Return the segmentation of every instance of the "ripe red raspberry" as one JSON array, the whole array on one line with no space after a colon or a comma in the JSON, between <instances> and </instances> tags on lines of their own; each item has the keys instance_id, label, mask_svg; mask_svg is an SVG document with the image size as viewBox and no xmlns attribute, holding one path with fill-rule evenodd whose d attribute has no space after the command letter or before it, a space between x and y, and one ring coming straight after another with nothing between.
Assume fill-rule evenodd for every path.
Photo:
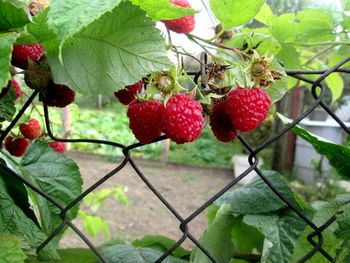
<instances>
[{"instance_id":1,"label":"ripe red raspberry","mask_svg":"<svg viewBox=\"0 0 350 263\"><path fill-rule=\"evenodd\" d=\"M40 44L34 44L32 45L15 45L13 46L12 59L12 64L17 67L19 67L23 69L27 69L28 65L28 59L29 59L33 61L39 61L41 58L45 53L45 52L42 45Z\"/></svg>"},{"instance_id":2,"label":"ripe red raspberry","mask_svg":"<svg viewBox=\"0 0 350 263\"><path fill-rule=\"evenodd\" d=\"M172 140L178 144L182 144L184 143L193 141L197 139L201 133L204 126L204 118L202 114L203 112L202 106L196 101L192 98L184 94L178 94L178 95L171 97L166 104L165 107L163 105L162 108L163 113L162 124L164 133Z\"/></svg>"},{"instance_id":3,"label":"ripe red raspberry","mask_svg":"<svg viewBox=\"0 0 350 263\"><path fill-rule=\"evenodd\" d=\"M14 88L15 92L15 97L16 99L20 97L22 92L22 91L17 81L15 80L11 80L12 87Z\"/></svg>"},{"instance_id":4,"label":"ripe red raspberry","mask_svg":"<svg viewBox=\"0 0 350 263\"><path fill-rule=\"evenodd\" d=\"M230 91L226 100L226 111L230 118L232 124L237 130L245 132L246 131L250 131L256 129L265 119L268 113L271 103L271 101L267 93L263 90L259 88L250 88L252 89L238 87L234 90Z\"/></svg>"},{"instance_id":5,"label":"ripe red raspberry","mask_svg":"<svg viewBox=\"0 0 350 263\"><path fill-rule=\"evenodd\" d=\"M56 151L60 153L64 154L66 149L65 144L64 142L53 141L49 143L49 146L55 150Z\"/></svg>"},{"instance_id":6,"label":"ripe red raspberry","mask_svg":"<svg viewBox=\"0 0 350 263\"><path fill-rule=\"evenodd\" d=\"M32 119L25 123L20 124L19 128L21 132L24 137L31 140L35 139L39 137L41 133L41 129L39 121L35 119Z\"/></svg>"},{"instance_id":7,"label":"ripe red raspberry","mask_svg":"<svg viewBox=\"0 0 350 263\"><path fill-rule=\"evenodd\" d=\"M238 134L236 129L232 126L231 121L229 116L226 112L225 105L226 101L222 101L214 105L212 114L210 117L210 123L211 129L215 137L220 141L224 142L228 142L233 140L236 139Z\"/></svg>"},{"instance_id":8,"label":"ripe red raspberry","mask_svg":"<svg viewBox=\"0 0 350 263\"><path fill-rule=\"evenodd\" d=\"M40 93L40 99L49 106L58 107L62 108L65 107L75 101L75 92L67 86L66 85L62 85L51 83L43 93Z\"/></svg>"},{"instance_id":9,"label":"ripe red raspberry","mask_svg":"<svg viewBox=\"0 0 350 263\"><path fill-rule=\"evenodd\" d=\"M7 86L2 89L0 94L0 98L1 98L5 97L8 93L10 91L11 87L13 87L15 91L15 99L19 98L21 96L21 92L22 92L20 87L16 80L13 79L8 82Z\"/></svg>"},{"instance_id":10,"label":"ripe red raspberry","mask_svg":"<svg viewBox=\"0 0 350 263\"><path fill-rule=\"evenodd\" d=\"M135 136L141 143L145 144L149 143L161 135L162 130L161 123L161 117L162 119L161 110L161 102L153 100L145 102L134 100L129 106L127 113L127 115L129 118L129 126Z\"/></svg>"},{"instance_id":11,"label":"ripe red raspberry","mask_svg":"<svg viewBox=\"0 0 350 263\"><path fill-rule=\"evenodd\" d=\"M126 86L125 88L116 92L114 92L114 94L121 103L125 105L129 105L135 98L136 93L141 91L143 83L143 80L141 80L131 85Z\"/></svg>"},{"instance_id":12,"label":"ripe red raspberry","mask_svg":"<svg viewBox=\"0 0 350 263\"><path fill-rule=\"evenodd\" d=\"M194 30L195 26L195 20L194 15L190 15L192 16L188 16L176 19L170 20L163 20L161 21L165 24L166 28L170 30L180 34L183 33L189 33ZM187 8L191 8L191 7L190 3L186 0L172 0L171 2L172 4Z\"/></svg>"},{"instance_id":13,"label":"ripe red raspberry","mask_svg":"<svg viewBox=\"0 0 350 263\"><path fill-rule=\"evenodd\" d=\"M18 138L14 140L12 136L8 136L5 141L5 147L10 154L14 156L21 157L25 152L29 144L28 140L24 138Z\"/></svg>"}]
</instances>

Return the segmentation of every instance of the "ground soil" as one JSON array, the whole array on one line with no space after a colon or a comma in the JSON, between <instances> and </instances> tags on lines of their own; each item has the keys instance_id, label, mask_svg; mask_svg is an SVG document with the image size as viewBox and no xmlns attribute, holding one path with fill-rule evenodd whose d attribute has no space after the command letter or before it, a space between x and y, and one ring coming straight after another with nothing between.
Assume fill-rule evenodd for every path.
<instances>
[{"instance_id":1,"label":"ground soil","mask_svg":"<svg viewBox=\"0 0 350 263\"><path fill-rule=\"evenodd\" d=\"M127 195L129 199L129 206L124 206L112 198L107 199L105 206L95 214L102 217L108 222L112 238L120 238L129 241L148 235L164 235L176 240L182 236L179 226L179 222L176 218L145 184L128 163L125 168L116 174L96 190L95 192L103 188L113 188L119 185L127 187ZM224 169L201 168L171 164L165 164L153 161L135 160L137 165L147 178L160 193L178 212L183 218L187 217L233 179L232 170ZM112 162L101 156L82 153L70 152L69 156L79 164L84 181L84 189L86 189L103 176L114 169L121 161ZM204 211L189 224L190 233L199 238L207 224ZM86 247L85 243L70 229L66 233L61 243L61 247ZM101 232L96 238L89 237L93 244L98 245L106 240ZM83 230L82 222L79 218L73 221L79 229ZM189 240L183 245L188 248L194 246Z\"/></svg>"}]
</instances>

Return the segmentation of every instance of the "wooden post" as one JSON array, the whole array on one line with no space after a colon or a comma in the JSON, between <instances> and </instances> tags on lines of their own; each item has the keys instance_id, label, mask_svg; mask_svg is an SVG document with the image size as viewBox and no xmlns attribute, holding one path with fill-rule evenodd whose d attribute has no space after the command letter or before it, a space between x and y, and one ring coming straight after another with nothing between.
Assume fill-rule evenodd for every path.
<instances>
[{"instance_id":1,"label":"wooden post","mask_svg":"<svg viewBox=\"0 0 350 263\"><path fill-rule=\"evenodd\" d=\"M294 160L295 140L295 133L290 132L283 136L275 143L273 157L272 166L271 168L282 173L287 172L291 172L293 167ZM281 113L286 116L293 119L297 118L302 111L303 107L303 94L300 87L295 87L292 92L289 96L285 96L282 100L277 103L276 111ZM284 125L278 118L277 122L275 132L278 132L283 129Z\"/></svg>"},{"instance_id":2,"label":"wooden post","mask_svg":"<svg viewBox=\"0 0 350 263\"><path fill-rule=\"evenodd\" d=\"M170 139L167 139L162 141L162 149L161 158L161 162L165 163L169 162L168 161L170 146Z\"/></svg>"}]
</instances>

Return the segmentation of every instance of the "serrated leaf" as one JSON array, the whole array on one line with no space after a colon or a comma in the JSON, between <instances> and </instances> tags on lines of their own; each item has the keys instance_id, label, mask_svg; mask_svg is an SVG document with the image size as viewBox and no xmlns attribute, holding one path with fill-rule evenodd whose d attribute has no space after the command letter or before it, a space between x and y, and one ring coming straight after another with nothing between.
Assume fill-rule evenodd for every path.
<instances>
[{"instance_id":1,"label":"serrated leaf","mask_svg":"<svg viewBox=\"0 0 350 263\"><path fill-rule=\"evenodd\" d=\"M259 12L255 17L256 20L267 25L268 23L269 18L273 15L273 13L270 7L267 3L264 3Z\"/></svg>"},{"instance_id":2,"label":"serrated leaf","mask_svg":"<svg viewBox=\"0 0 350 263\"><path fill-rule=\"evenodd\" d=\"M240 188L235 189L231 191L227 192L214 203L220 205L224 203L227 203L231 205L231 208L234 213L245 215L246 214L255 214L266 213L279 210L286 207L286 204L282 202L280 198L269 188L265 182L260 179L260 177L255 177L250 183ZM279 173L271 171L265 171L263 172L272 183L288 200L296 202L294 195L287 182ZM260 204L264 204L263 206Z\"/></svg>"},{"instance_id":3,"label":"serrated leaf","mask_svg":"<svg viewBox=\"0 0 350 263\"><path fill-rule=\"evenodd\" d=\"M229 263L234 255L234 245L231 240L231 235L230 230L233 226L236 220L232 214L231 208L229 204L223 204L219 209L214 220L205 231L201 237L199 241L218 262L223 263ZM198 248L194 250L193 255L191 255L191 262L196 263L208 263L213 262Z\"/></svg>"},{"instance_id":4,"label":"serrated leaf","mask_svg":"<svg viewBox=\"0 0 350 263\"><path fill-rule=\"evenodd\" d=\"M13 263L24 263L24 260L26 257L25 253L22 251L21 246L21 242L16 236L4 233L0 233L0 262Z\"/></svg>"},{"instance_id":5,"label":"serrated leaf","mask_svg":"<svg viewBox=\"0 0 350 263\"><path fill-rule=\"evenodd\" d=\"M140 8L146 12L148 16L152 18L154 20L169 20L183 17L192 15L196 13L195 9L189 8L183 8L183 7L172 4L171 4L169 0L156 0L158 1L150 0L131 0L131 2L135 5L140 6Z\"/></svg>"},{"instance_id":6,"label":"serrated leaf","mask_svg":"<svg viewBox=\"0 0 350 263\"><path fill-rule=\"evenodd\" d=\"M7 31L21 27L30 22L29 16L30 17L28 8L25 1L0 0L0 32L3 31Z\"/></svg>"},{"instance_id":7,"label":"serrated leaf","mask_svg":"<svg viewBox=\"0 0 350 263\"><path fill-rule=\"evenodd\" d=\"M300 68L300 63L301 65L300 58L300 54L294 47L290 46L283 46L282 44L282 47L278 54L276 56L283 64L286 69L295 69Z\"/></svg>"},{"instance_id":8,"label":"serrated leaf","mask_svg":"<svg viewBox=\"0 0 350 263\"><path fill-rule=\"evenodd\" d=\"M163 253L149 248L135 248L134 246L128 245L119 244L110 246L102 248L99 251L106 261L110 263L154 263L158 258L162 256ZM168 263L185 263L189 261L187 261L173 257L174 256L170 256L165 259L161 262Z\"/></svg>"},{"instance_id":9,"label":"serrated leaf","mask_svg":"<svg viewBox=\"0 0 350 263\"><path fill-rule=\"evenodd\" d=\"M11 65L12 49L13 43L15 42L17 35L12 33L3 33L5 34L0 34L0 55L1 53L0 60L0 89L6 86L11 77L10 70Z\"/></svg>"},{"instance_id":10,"label":"serrated leaf","mask_svg":"<svg viewBox=\"0 0 350 263\"><path fill-rule=\"evenodd\" d=\"M325 11L326 10L320 9L307 9L299 12L296 16L296 21L298 21L298 24L296 28L297 36L296 40L298 41L317 42L335 40L335 34L333 34L333 20L330 14Z\"/></svg>"},{"instance_id":11,"label":"serrated leaf","mask_svg":"<svg viewBox=\"0 0 350 263\"><path fill-rule=\"evenodd\" d=\"M264 237L257 229L243 222L243 216L239 216L238 218L235 218L235 222L232 228L231 233L231 237L235 248L235 252L248 253L250 253L254 251L259 251L257 252L261 253L263 247Z\"/></svg>"},{"instance_id":12,"label":"serrated leaf","mask_svg":"<svg viewBox=\"0 0 350 263\"><path fill-rule=\"evenodd\" d=\"M111 93L128 85L137 82L144 76L156 70L162 70L166 67L171 65L166 53L164 41L160 34L159 30L154 27L154 23L147 17L143 11L127 2L122 4L111 12L104 15L96 21L85 28L64 44L62 48L62 58L60 62L57 46L45 45L49 57L49 61L55 82L68 84L71 88L83 93L106 94Z\"/></svg>"},{"instance_id":13,"label":"serrated leaf","mask_svg":"<svg viewBox=\"0 0 350 263\"><path fill-rule=\"evenodd\" d=\"M319 136L313 134L304 129L297 125L293 129L294 132L306 141L310 143L314 148L318 154L323 155L326 157L330 164L332 166L336 169L337 173L345 178L349 178L350 176L349 172L350 168L350 147L343 145L333 143ZM278 114L279 118L281 119L283 123L288 124L292 121L281 114Z\"/></svg>"},{"instance_id":14,"label":"serrated leaf","mask_svg":"<svg viewBox=\"0 0 350 263\"><path fill-rule=\"evenodd\" d=\"M277 262L282 263L289 263L298 238L307 225L293 210L287 210L278 215L245 215L243 221L247 224L256 227L265 237L263 254L262 255L261 263L273 263Z\"/></svg>"},{"instance_id":15,"label":"serrated leaf","mask_svg":"<svg viewBox=\"0 0 350 263\"><path fill-rule=\"evenodd\" d=\"M163 253L170 249L170 248L177 242L167 237L159 235L154 235L156 236L151 235L153 236L146 236L141 239L138 239L132 242L132 245L136 247L144 247L157 248ZM176 248L172 254L174 257L181 258L189 255L191 252L185 249L180 246L180 247Z\"/></svg>"},{"instance_id":16,"label":"serrated leaf","mask_svg":"<svg viewBox=\"0 0 350 263\"><path fill-rule=\"evenodd\" d=\"M333 73L330 75L325 79L328 87L331 91L332 95L332 102L334 102L340 98L343 92L344 87L344 83L343 79L339 73Z\"/></svg>"},{"instance_id":17,"label":"serrated leaf","mask_svg":"<svg viewBox=\"0 0 350 263\"><path fill-rule=\"evenodd\" d=\"M9 174L6 170L1 167L0 168L0 173L6 187L6 190L9 195L13 200L16 205L22 210L24 214L34 222L38 227L40 226L38 221L30 204L29 199L28 192L26 189L25 185L18 179ZM6 165L14 171L13 167L17 164L11 162L9 159L6 163L6 161L0 158L0 162L5 165Z\"/></svg>"},{"instance_id":18,"label":"serrated leaf","mask_svg":"<svg viewBox=\"0 0 350 263\"><path fill-rule=\"evenodd\" d=\"M0 177L0 232L4 232L13 234L17 235L21 237L29 244L31 248L35 249L47 238L45 234L36 226L34 222L25 215L19 207L15 204L13 200L6 191L6 186L1 176ZM57 253L53 247L52 244L48 244L39 254L42 259L50 260L52 259L56 260L59 258ZM6 162L7 157L4 154L0 152L0 154Z\"/></svg>"},{"instance_id":19,"label":"serrated leaf","mask_svg":"<svg viewBox=\"0 0 350 263\"><path fill-rule=\"evenodd\" d=\"M285 13L278 17L275 16L271 16L268 22L269 28L272 35L274 37L283 45L284 42L289 41L294 41L296 37L296 33L295 14L293 13Z\"/></svg>"},{"instance_id":20,"label":"serrated leaf","mask_svg":"<svg viewBox=\"0 0 350 263\"><path fill-rule=\"evenodd\" d=\"M55 151L45 142L36 140L37 141L32 142L22 159L20 164L23 166L22 170L27 178L44 192L53 198L63 206L67 205L77 197L82 191L82 179L80 175L79 168L74 161L73 161L66 156ZM41 224L44 233L49 234L62 222L59 209L40 195L33 193L36 198L36 200L41 216ZM75 205L67 214L70 221L76 217L79 207Z\"/></svg>"},{"instance_id":21,"label":"serrated leaf","mask_svg":"<svg viewBox=\"0 0 350 263\"><path fill-rule=\"evenodd\" d=\"M335 214L343 210L342 208L350 199L350 195L341 195L334 200L321 206L315 215L313 216L312 221L317 227L321 227L325 223ZM333 257L335 257L338 249L342 246L343 242L343 238L338 238L334 233L338 228L338 221L333 223L322 232L323 241L322 248ZM307 227L299 238L295 247L295 250L291 259L291 263L296 263L313 249L313 246L307 241L307 236L315 231L311 227ZM330 262L322 254L316 253L312 258L306 261L312 263L323 263ZM317 242L317 237L313 239Z\"/></svg>"},{"instance_id":22,"label":"serrated leaf","mask_svg":"<svg viewBox=\"0 0 350 263\"><path fill-rule=\"evenodd\" d=\"M268 91L269 96L273 103L283 98L283 97L288 90L288 84L287 77L283 77L283 78L274 82L271 86L267 88L267 93Z\"/></svg>"},{"instance_id":23,"label":"serrated leaf","mask_svg":"<svg viewBox=\"0 0 350 263\"><path fill-rule=\"evenodd\" d=\"M212 11L218 20L223 24L223 28L229 28L239 26L244 24L248 22L256 16L265 2L265 0L224 0L226 1L220 0L209 0L210 6ZM244 12L241 11L244 10Z\"/></svg>"},{"instance_id":24,"label":"serrated leaf","mask_svg":"<svg viewBox=\"0 0 350 263\"><path fill-rule=\"evenodd\" d=\"M8 94L4 97L0 99L0 120L12 121L12 119L16 111L15 102L14 104L15 96L15 92L13 88L11 88Z\"/></svg>"},{"instance_id":25,"label":"serrated leaf","mask_svg":"<svg viewBox=\"0 0 350 263\"><path fill-rule=\"evenodd\" d=\"M113 11L111 10L120 4L121 0L107 0L101 1L79 0L52 0L50 3L50 9L48 13L48 25L55 33L60 42L63 43L67 38L72 36L83 28L87 27L93 22L99 18L104 14Z\"/></svg>"}]
</instances>

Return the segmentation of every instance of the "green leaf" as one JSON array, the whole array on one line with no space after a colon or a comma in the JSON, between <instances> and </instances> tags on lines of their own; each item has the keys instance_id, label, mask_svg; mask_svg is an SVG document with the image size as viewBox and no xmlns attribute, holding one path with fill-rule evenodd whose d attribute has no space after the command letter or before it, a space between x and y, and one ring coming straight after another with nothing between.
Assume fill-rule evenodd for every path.
<instances>
[{"instance_id":1,"label":"green leaf","mask_svg":"<svg viewBox=\"0 0 350 263\"><path fill-rule=\"evenodd\" d=\"M231 235L230 230L233 226L235 222L235 218L232 214L231 208L229 204L223 204L219 209L216 216L214 220L205 231L201 237L199 241L218 262L223 263L229 263L233 257L234 253L234 245L231 240ZM193 255L191 255L191 262L196 263L206 263L213 262L198 248L193 251Z\"/></svg>"},{"instance_id":2,"label":"green leaf","mask_svg":"<svg viewBox=\"0 0 350 263\"><path fill-rule=\"evenodd\" d=\"M328 221L333 215L345 210L344 207L350 200L350 195L343 195L338 197L331 202L322 205L312 219L312 221L318 228ZM333 223L326 229L322 233L323 239L323 243L322 248L326 251L333 257L335 257L338 249L342 246L343 239L336 236L333 232L339 231L341 237L342 231L344 229L338 228L338 220ZM291 260L292 263L297 262L314 248L308 241L306 237L310 234L314 232L314 231L311 227L307 227L299 238L297 242L293 256ZM329 262L321 253L317 253L307 262L314 263L324 263ZM317 243L317 237L313 239ZM349 218L345 219L349 221Z\"/></svg>"},{"instance_id":3,"label":"green leaf","mask_svg":"<svg viewBox=\"0 0 350 263\"><path fill-rule=\"evenodd\" d=\"M167 237L159 235L154 235L156 236L146 236L141 239L136 240L132 242L132 245L136 247L149 247L155 249L159 249L159 251L163 252L163 253L170 249L170 248L177 242ZM188 256L191 252L181 247L179 247L171 254L175 257L180 258Z\"/></svg>"},{"instance_id":4,"label":"green leaf","mask_svg":"<svg viewBox=\"0 0 350 263\"><path fill-rule=\"evenodd\" d=\"M19 207L15 204L13 200L6 191L6 186L1 176L0 178L0 232L4 232L13 234L17 235L21 237L29 244L31 248L35 249L47 238L45 234L38 228L32 220L27 217ZM39 254L40 258L48 260L53 259L58 259L58 255L54 248L53 248L52 244L48 244ZM6 158L3 154L2 158L6 160Z\"/></svg>"},{"instance_id":5,"label":"green leaf","mask_svg":"<svg viewBox=\"0 0 350 263\"><path fill-rule=\"evenodd\" d=\"M265 2L265 0L210 0L209 2L212 11L218 20L223 24L223 28L229 28L239 26L244 24L248 22L256 16ZM244 12L241 11L244 10Z\"/></svg>"},{"instance_id":6,"label":"green leaf","mask_svg":"<svg viewBox=\"0 0 350 263\"><path fill-rule=\"evenodd\" d=\"M350 8L350 0L340 0L342 6L345 12L345 10L348 10L349 12Z\"/></svg>"},{"instance_id":7,"label":"green leaf","mask_svg":"<svg viewBox=\"0 0 350 263\"><path fill-rule=\"evenodd\" d=\"M334 50L328 57L328 66L331 67L332 67L342 60L348 57L348 55L350 51L350 46L342 46L338 49ZM349 68L350 66L350 62L348 62L341 67L343 68Z\"/></svg>"},{"instance_id":8,"label":"green leaf","mask_svg":"<svg viewBox=\"0 0 350 263\"><path fill-rule=\"evenodd\" d=\"M79 0L52 0L50 3L50 9L48 13L48 24L50 28L54 31L59 40L61 44L68 38L72 36L83 28L88 26L106 13L113 11L111 10L120 4L121 0L107 0L101 1Z\"/></svg>"},{"instance_id":9,"label":"green leaf","mask_svg":"<svg viewBox=\"0 0 350 263\"><path fill-rule=\"evenodd\" d=\"M232 228L231 233L232 242L233 242L236 254L237 252L246 253L250 253L254 251L259 251L257 252L261 253L263 247L264 237L257 229L253 227L248 225L244 222L243 221L244 216L240 216L237 218L235 218L235 222Z\"/></svg>"},{"instance_id":10,"label":"green leaf","mask_svg":"<svg viewBox=\"0 0 350 263\"><path fill-rule=\"evenodd\" d=\"M326 82L328 87L331 91L332 95L332 102L334 102L340 98L342 94L344 87L344 83L343 79L339 73L333 73L326 78Z\"/></svg>"},{"instance_id":11,"label":"green leaf","mask_svg":"<svg viewBox=\"0 0 350 263\"><path fill-rule=\"evenodd\" d=\"M298 21L297 30L297 41L310 42L319 42L333 40L335 39L335 34L333 34L333 19L329 13L322 9L309 9L307 10L303 10L299 12L296 16L296 20Z\"/></svg>"},{"instance_id":12,"label":"green leaf","mask_svg":"<svg viewBox=\"0 0 350 263\"><path fill-rule=\"evenodd\" d=\"M267 3L264 3L259 12L255 17L256 20L266 25L268 24L268 21L271 16L273 16L273 13L270 7Z\"/></svg>"},{"instance_id":13,"label":"green leaf","mask_svg":"<svg viewBox=\"0 0 350 263\"><path fill-rule=\"evenodd\" d=\"M313 233L315 231L311 227L307 227L297 241L294 250L294 252L290 260L290 263L297 263L313 249L314 247L309 243L307 238L309 234ZM323 243L322 248L333 256L337 255L335 253L337 249L341 246L342 241L336 238L336 236L330 231L327 229L322 232L323 239ZM309 263L329 263L329 260L320 253L316 253L312 258L307 261ZM314 238L315 242L317 242L317 238Z\"/></svg>"},{"instance_id":14,"label":"green leaf","mask_svg":"<svg viewBox=\"0 0 350 263\"><path fill-rule=\"evenodd\" d=\"M5 87L10 79L11 78L10 69L11 65L12 49L13 43L15 42L17 35L12 33L3 33L5 34L0 34L0 55L1 53L0 60L0 88Z\"/></svg>"},{"instance_id":15,"label":"green leaf","mask_svg":"<svg viewBox=\"0 0 350 263\"><path fill-rule=\"evenodd\" d=\"M309 132L297 125L293 129L294 132L302 138L311 144L317 152L319 154L324 155L332 166L336 169L337 173L345 178L349 178L350 176L349 172L350 166L350 148L346 146L338 144L331 143L331 142L323 138L313 134ZM291 123L291 120L280 114L278 114L279 118L281 119L283 123L287 124Z\"/></svg>"},{"instance_id":16,"label":"green leaf","mask_svg":"<svg viewBox=\"0 0 350 263\"><path fill-rule=\"evenodd\" d=\"M57 48L58 48L58 41L53 30L49 28L48 24L48 13L50 9L51 8L47 8L38 15L33 18L33 22L26 27L26 31L37 39L37 41L42 43L46 45L46 46L50 46L51 45L47 44L53 42L53 46Z\"/></svg>"},{"instance_id":17,"label":"green leaf","mask_svg":"<svg viewBox=\"0 0 350 263\"><path fill-rule=\"evenodd\" d=\"M227 192L214 203L220 205L224 203L229 203L234 214L235 213L244 215L247 214L255 214L266 213L279 210L287 206L275 193L274 194L265 182L260 179L260 177L255 177L250 183L240 188L237 188L231 191ZM272 183L288 200L296 202L294 195L287 182L279 173L272 171L262 171Z\"/></svg>"},{"instance_id":18,"label":"green leaf","mask_svg":"<svg viewBox=\"0 0 350 263\"><path fill-rule=\"evenodd\" d=\"M264 247L261 262L264 263L273 263L277 262L282 263L287 263L291 257L297 240L301 233L306 227L306 223L293 211L288 209L277 215L245 215L243 221L247 224L255 227L265 236Z\"/></svg>"},{"instance_id":19,"label":"green leaf","mask_svg":"<svg viewBox=\"0 0 350 263\"><path fill-rule=\"evenodd\" d=\"M158 0L156 1L152 0L130 0L133 4L138 6L147 13L147 15L153 19L154 20L170 20L183 17L192 15L196 13L196 11L191 8L183 8L183 7L172 4L171 4L169 0Z\"/></svg>"},{"instance_id":20,"label":"green leaf","mask_svg":"<svg viewBox=\"0 0 350 263\"><path fill-rule=\"evenodd\" d=\"M269 87L268 87L267 91L273 103L274 102L275 102L283 98L283 97L288 90L288 88L289 90L287 77L283 77L282 79L276 81Z\"/></svg>"},{"instance_id":21,"label":"green leaf","mask_svg":"<svg viewBox=\"0 0 350 263\"><path fill-rule=\"evenodd\" d=\"M25 1L2 0L0 0L0 32L3 31L9 31L9 30L21 27L30 22L29 16L30 17L28 8Z\"/></svg>"},{"instance_id":22,"label":"green leaf","mask_svg":"<svg viewBox=\"0 0 350 263\"><path fill-rule=\"evenodd\" d=\"M161 257L163 253L149 248L136 248L133 246L129 245L117 244L119 245L110 246L102 248L100 250L101 255L105 258L107 262L112 263L153 263L160 257ZM184 260L170 256L161 262L168 263L182 263L189 262Z\"/></svg>"},{"instance_id":23,"label":"green leaf","mask_svg":"<svg viewBox=\"0 0 350 263\"><path fill-rule=\"evenodd\" d=\"M272 35L274 37L283 45L284 42L289 41L294 41L296 37L296 33L295 14L293 13L287 13L278 17L274 16L271 16L268 22L269 28Z\"/></svg>"},{"instance_id":24,"label":"green leaf","mask_svg":"<svg viewBox=\"0 0 350 263\"><path fill-rule=\"evenodd\" d=\"M6 190L9 195L13 200L16 205L22 210L25 215L29 218L39 227L40 227L39 223L33 211L29 202L28 193L24 184L19 180L13 176L7 171L1 167L0 168L0 173L3 180L6 186ZM9 160L6 161L0 158L0 162L13 170L16 170L13 168L16 164L12 162Z\"/></svg>"},{"instance_id":25,"label":"green leaf","mask_svg":"<svg viewBox=\"0 0 350 263\"><path fill-rule=\"evenodd\" d=\"M259 52L260 54L265 55L273 55L279 52L281 48L280 44L279 43L275 38L270 35L260 34L262 33L256 33L252 34L251 32L247 33L238 33L234 35L231 39L223 42L224 45L227 46L242 49L242 48L245 43L248 44L247 50L248 50L257 46L258 44L258 46L255 50Z\"/></svg>"},{"instance_id":26,"label":"green leaf","mask_svg":"<svg viewBox=\"0 0 350 263\"><path fill-rule=\"evenodd\" d=\"M0 99L0 120L3 121L5 120L10 122L10 120L11 122L16 111L15 102L14 104L15 96L15 92L13 88L11 88L8 94L4 97Z\"/></svg>"},{"instance_id":27,"label":"green leaf","mask_svg":"<svg viewBox=\"0 0 350 263\"><path fill-rule=\"evenodd\" d=\"M57 46L45 45L49 57L49 61L55 82L68 84L71 88L84 93L106 94L122 88L139 80L150 72L163 69L171 64L166 54L165 45L159 31L154 27L154 23L146 17L144 12L129 3L123 3L111 12L105 14L66 42L62 48L62 54L60 62Z\"/></svg>"},{"instance_id":28,"label":"green leaf","mask_svg":"<svg viewBox=\"0 0 350 263\"><path fill-rule=\"evenodd\" d=\"M21 247L21 242L16 236L4 233L0 233L0 262L9 263L24 263L24 258L25 260L26 256L22 250Z\"/></svg>"},{"instance_id":29,"label":"green leaf","mask_svg":"<svg viewBox=\"0 0 350 263\"><path fill-rule=\"evenodd\" d=\"M285 68L288 69L296 69L300 68L300 63L301 65L300 59L300 55L299 53L294 47L290 46L282 46L282 48L278 54L277 53L276 57L283 62Z\"/></svg>"},{"instance_id":30,"label":"green leaf","mask_svg":"<svg viewBox=\"0 0 350 263\"><path fill-rule=\"evenodd\" d=\"M27 150L21 161L23 168L24 175L36 185L44 192L61 204L63 206L67 205L77 197L82 191L82 179L80 175L79 168L76 163L64 155L57 152L50 147L46 142L35 140ZM59 209L40 195L33 193L36 198L37 203L41 217L41 224L44 233L49 234L62 222ZM79 209L78 205L69 210L68 217L71 220L75 218Z\"/></svg>"},{"instance_id":31,"label":"green leaf","mask_svg":"<svg viewBox=\"0 0 350 263\"><path fill-rule=\"evenodd\" d=\"M68 248L66 249L62 249L58 250L58 253L61 259L57 262L58 261L45 261L45 263L96 263L97 257L91 249L87 248ZM40 263L43 262L37 259L37 258L29 257L26 261L26 263Z\"/></svg>"},{"instance_id":32,"label":"green leaf","mask_svg":"<svg viewBox=\"0 0 350 263\"><path fill-rule=\"evenodd\" d=\"M102 231L107 239L111 238L110 237L110 233L109 228L107 221L100 217L87 214L87 213L82 210L79 210L79 215L83 220L83 225L85 230L90 236L95 237L96 237L99 232Z\"/></svg>"}]
</instances>

